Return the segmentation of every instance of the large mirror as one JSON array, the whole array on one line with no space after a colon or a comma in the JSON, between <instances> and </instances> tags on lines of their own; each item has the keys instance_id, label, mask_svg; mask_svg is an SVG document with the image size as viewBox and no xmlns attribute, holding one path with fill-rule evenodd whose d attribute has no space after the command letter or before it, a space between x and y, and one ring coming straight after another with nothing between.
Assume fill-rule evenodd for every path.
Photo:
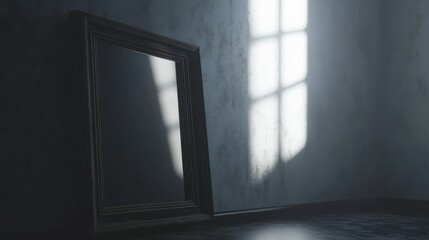
<instances>
[{"instance_id":1,"label":"large mirror","mask_svg":"<svg viewBox=\"0 0 429 240\"><path fill-rule=\"evenodd\" d=\"M88 156L91 168L92 215L93 229L95 233L135 228L148 227L172 223L207 220L212 216L212 205L202 87L200 64L198 48L194 46L80 12L74 11L71 15L81 43L82 76L86 91L88 144L90 149Z\"/></svg>"},{"instance_id":2,"label":"large mirror","mask_svg":"<svg viewBox=\"0 0 429 240\"><path fill-rule=\"evenodd\" d=\"M183 172L181 148L175 62L118 46L103 40L97 40L97 67L99 79L99 106L103 163L105 196L105 207L123 205L161 203L168 202L185 201L185 194L183 182Z\"/></svg>"}]
</instances>

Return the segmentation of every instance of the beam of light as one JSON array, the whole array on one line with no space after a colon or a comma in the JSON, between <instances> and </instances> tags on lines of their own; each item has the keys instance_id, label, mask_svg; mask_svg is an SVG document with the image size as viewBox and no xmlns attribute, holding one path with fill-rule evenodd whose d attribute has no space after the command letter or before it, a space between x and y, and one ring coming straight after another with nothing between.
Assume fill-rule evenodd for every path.
<instances>
[{"instance_id":1,"label":"beam of light","mask_svg":"<svg viewBox=\"0 0 429 240\"><path fill-rule=\"evenodd\" d=\"M176 82L176 77L175 62L173 61L161 58L148 55L153 75L155 80L155 84L156 84L158 88L162 88L171 84L175 84Z\"/></svg>"},{"instance_id":2,"label":"beam of light","mask_svg":"<svg viewBox=\"0 0 429 240\"><path fill-rule=\"evenodd\" d=\"M169 146L173 168L178 177L183 178L183 173L182 158L181 145L179 121L178 98L177 94L176 75L175 62L173 61L151 56L149 56L149 60L155 83L158 90L158 99L160 104L162 117L167 131L167 138Z\"/></svg>"},{"instance_id":3,"label":"beam of light","mask_svg":"<svg viewBox=\"0 0 429 240\"><path fill-rule=\"evenodd\" d=\"M279 4L279 0L249 0L249 20L250 32L252 37L260 37L264 36L271 35L278 33L279 25L279 15L278 10Z\"/></svg>"},{"instance_id":4,"label":"beam of light","mask_svg":"<svg viewBox=\"0 0 429 240\"><path fill-rule=\"evenodd\" d=\"M170 85L170 87L161 89L159 89L158 97L161 107L161 111L164 123L167 127L178 127L179 125L179 118L178 103L177 88L175 82L174 85Z\"/></svg>"},{"instance_id":5,"label":"beam of light","mask_svg":"<svg viewBox=\"0 0 429 240\"><path fill-rule=\"evenodd\" d=\"M179 176L182 180L183 178L183 173L182 154L181 147L180 132L180 128L174 128L169 131L168 136L168 140L172 159L173 167L177 176Z\"/></svg>"},{"instance_id":6,"label":"beam of light","mask_svg":"<svg viewBox=\"0 0 429 240\"><path fill-rule=\"evenodd\" d=\"M282 64L281 66L282 68L282 86L288 86L296 83L305 79L307 75L307 34L304 32L298 32L296 33L287 34L282 37L282 54L281 52L282 60L281 59Z\"/></svg>"},{"instance_id":7,"label":"beam of light","mask_svg":"<svg viewBox=\"0 0 429 240\"><path fill-rule=\"evenodd\" d=\"M308 20L308 0L282 0L281 10L282 14L282 18L281 27L283 32L297 31L306 29Z\"/></svg>"},{"instance_id":8,"label":"beam of light","mask_svg":"<svg viewBox=\"0 0 429 240\"><path fill-rule=\"evenodd\" d=\"M302 226L296 225L297 226L291 225L293 226L280 226L270 227L259 230L254 231L248 234L248 237L244 238L246 240L325 240L322 234L320 234L319 230L314 229L311 227Z\"/></svg>"},{"instance_id":9,"label":"beam of light","mask_svg":"<svg viewBox=\"0 0 429 240\"><path fill-rule=\"evenodd\" d=\"M264 179L273 169L278 161L289 161L304 149L307 141L307 85L306 81L307 75L307 35L306 31L308 18L307 0L249 0L249 16L250 38L248 66L250 106L249 113L249 149L252 180L257 183Z\"/></svg>"},{"instance_id":10,"label":"beam of light","mask_svg":"<svg viewBox=\"0 0 429 240\"><path fill-rule=\"evenodd\" d=\"M279 129L278 124L278 100L276 96L272 96L253 103L250 109L250 160L253 180L257 182L263 179L273 168L278 157L279 142L278 141L278 133Z\"/></svg>"},{"instance_id":11,"label":"beam of light","mask_svg":"<svg viewBox=\"0 0 429 240\"><path fill-rule=\"evenodd\" d=\"M279 65L277 60L279 53L278 43L276 38L270 38L266 39L262 39L255 42L251 45L249 52L249 93L252 98L257 98L274 92L278 89L279 85L278 79L279 77Z\"/></svg>"},{"instance_id":12,"label":"beam of light","mask_svg":"<svg viewBox=\"0 0 429 240\"><path fill-rule=\"evenodd\" d=\"M306 144L307 138L307 85L304 81L287 90L282 94L281 101L281 138L282 160L287 161L295 157L298 153L302 151Z\"/></svg>"}]
</instances>

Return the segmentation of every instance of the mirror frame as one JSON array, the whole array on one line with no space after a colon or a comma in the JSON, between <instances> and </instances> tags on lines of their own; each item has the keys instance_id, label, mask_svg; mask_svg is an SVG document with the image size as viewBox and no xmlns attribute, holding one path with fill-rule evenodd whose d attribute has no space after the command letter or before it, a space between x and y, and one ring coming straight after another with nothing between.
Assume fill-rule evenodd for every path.
<instances>
[{"instance_id":1,"label":"mirror frame","mask_svg":"<svg viewBox=\"0 0 429 240\"><path fill-rule=\"evenodd\" d=\"M84 141L88 146L86 157L90 164L89 168L91 185L91 230L94 234L127 229L145 228L155 226L208 220L213 217L213 209L206 129L203 91L199 51L198 47L172 39L98 17L79 11L72 11L70 14L79 49L77 60L78 68L81 69L78 81L82 86L85 110L82 118L84 122L83 127L86 132ZM97 39L101 39L118 46L176 62L176 73L178 97L185 197L186 201L164 203L142 204L108 207L104 206L103 167L99 105L100 100L98 90L99 82L97 66Z\"/></svg>"}]
</instances>

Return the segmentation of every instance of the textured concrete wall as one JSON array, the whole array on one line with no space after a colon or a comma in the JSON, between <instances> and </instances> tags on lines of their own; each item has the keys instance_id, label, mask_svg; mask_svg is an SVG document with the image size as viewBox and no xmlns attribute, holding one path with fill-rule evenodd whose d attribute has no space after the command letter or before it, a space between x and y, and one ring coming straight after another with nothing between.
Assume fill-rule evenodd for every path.
<instances>
[{"instance_id":1,"label":"textured concrete wall","mask_svg":"<svg viewBox=\"0 0 429 240\"><path fill-rule=\"evenodd\" d=\"M201 54L208 132L208 137L215 209L216 212L333 200L374 196L377 179L372 129L375 115L375 85L380 75L379 8L379 1L360 1L314 0L308 2L308 68L307 83L308 87L307 112L307 143L304 149L292 159L285 161L279 160L271 170L266 172L263 179L255 183L252 173L249 140L249 133L251 100L249 96L249 48L253 42L250 32L249 19L255 19L247 1L224 1L210 2L189 1L185 4L174 1L163 1L155 2L151 5L149 30L196 44L201 47ZM264 59L271 62L276 59Z\"/></svg>"},{"instance_id":2,"label":"textured concrete wall","mask_svg":"<svg viewBox=\"0 0 429 240\"><path fill-rule=\"evenodd\" d=\"M68 49L71 44L67 29L68 11L78 9L104 17L191 43L200 46L208 132L208 138L215 212L372 196L376 190L375 151L373 141L373 125L376 109L375 86L380 74L379 48L380 44L379 32L378 1L310 0L308 6L308 68L306 82L308 90L306 144L303 150L287 162L279 158L269 172L264 172L263 179L255 183L250 160L250 124L249 113L251 105L249 93L249 48L253 41L250 36L248 2L243 0L199 1L1 1L0 14L2 27L0 69L1 134L0 157L7 167L2 167L2 196L0 217L1 231L44 230L65 228L77 223L85 212L85 179L82 162L76 161L79 150L71 139L78 126L71 121L74 111L73 96L65 97L69 82L73 80Z\"/></svg>"},{"instance_id":3,"label":"textured concrete wall","mask_svg":"<svg viewBox=\"0 0 429 240\"><path fill-rule=\"evenodd\" d=\"M429 49L428 45L429 39L429 2L420 0L406 1L394 0L396 1L385 1L387 15L385 19L386 33L385 39L387 44L383 58L385 73L379 92L383 96L380 100L384 106L380 114L379 124L384 132L382 140L385 154L383 158L382 174L384 178L383 187L386 196L403 198L420 199L429 199L429 130L428 126L429 120Z\"/></svg>"}]
</instances>

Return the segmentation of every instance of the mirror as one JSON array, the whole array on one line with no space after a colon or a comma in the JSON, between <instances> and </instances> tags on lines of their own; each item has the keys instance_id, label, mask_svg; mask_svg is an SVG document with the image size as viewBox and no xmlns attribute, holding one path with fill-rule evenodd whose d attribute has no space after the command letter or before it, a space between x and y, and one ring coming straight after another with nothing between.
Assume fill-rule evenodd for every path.
<instances>
[{"instance_id":1,"label":"mirror","mask_svg":"<svg viewBox=\"0 0 429 240\"><path fill-rule=\"evenodd\" d=\"M107 207L111 206L181 201L185 201L181 148L175 62L146 54L115 45L103 40L97 40L97 67L99 76L100 118L100 123L103 133L101 137L104 173L105 203Z\"/></svg>"},{"instance_id":2,"label":"mirror","mask_svg":"<svg viewBox=\"0 0 429 240\"><path fill-rule=\"evenodd\" d=\"M137 229L169 224L209 220L213 213L204 108L204 103L199 55L198 47L74 10L71 15L80 53L76 57L76 62L80 67L79 78L83 79L81 87L86 111L82 125L88 139L82 139L88 147L87 158L91 182L91 214L92 229L95 234L127 229Z\"/></svg>"}]
</instances>

